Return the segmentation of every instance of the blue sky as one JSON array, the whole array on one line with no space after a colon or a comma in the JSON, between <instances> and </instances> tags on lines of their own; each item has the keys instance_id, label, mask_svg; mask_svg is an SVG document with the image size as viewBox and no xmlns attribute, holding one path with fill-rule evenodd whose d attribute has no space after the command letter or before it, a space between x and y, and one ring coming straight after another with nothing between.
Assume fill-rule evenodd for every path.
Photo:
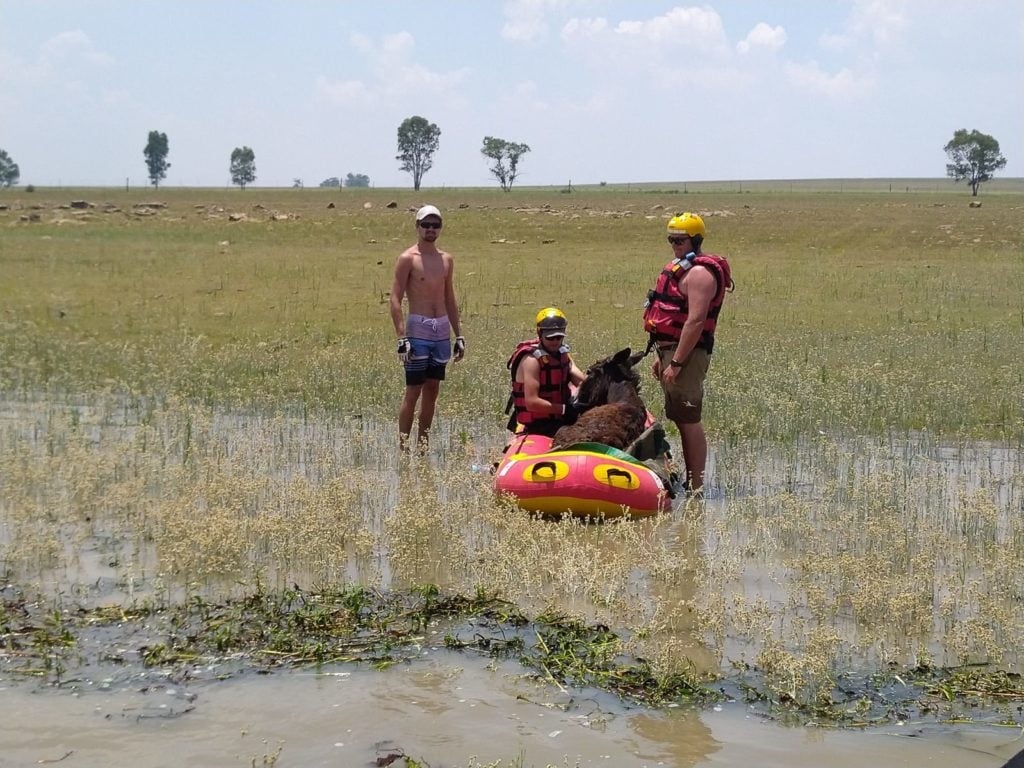
<instances>
[{"instance_id":1,"label":"blue sky","mask_svg":"<svg viewBox=\"0 0 1024 768\"><path fill-rule=\"evenodd\" d=\"M1019 0L725 0L699 5L633 0L394 1L0 0L0 144L21 167L21 184L115 185L147 183L143 149L150 129L167 133L170 145L168 186L225 186L232 148L248 145L256 152L257 186L289 186L296 177L312 187L327 177L366 173L375 186L412 186L395 159L397 126L407 117L420 114L441 128L440 147L424 186L489 186L495 183L479 150L485 135L528 144L518 184L876 177L942 177L946 160L942 147L959 127L994 135L1009 162L1001 176L1024 176L1024 3Z\"/></svg>"}]
</instances>

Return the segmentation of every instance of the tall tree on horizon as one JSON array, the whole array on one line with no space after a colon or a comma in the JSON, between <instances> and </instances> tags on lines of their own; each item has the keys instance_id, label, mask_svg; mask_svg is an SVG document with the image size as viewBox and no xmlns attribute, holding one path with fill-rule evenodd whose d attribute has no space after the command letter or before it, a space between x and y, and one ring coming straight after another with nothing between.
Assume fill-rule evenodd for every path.
<instances>
[{"instance_id":1,"label":"tall tree on horizon","mask_svg":"<svg viewBox=\"0 0 1024 768\"><path fill-rule=\"evenodd\" d=\"M972 190L972 196L977 196L980 185L992 179L994 172L1005 167L1007 160L1001 153L998 141L993 137L975 130L969 132L965 129L959 129L954 134L953 138L945 145L944 149L951 162L946 166L947 174L955 183L966 179Z\"/></svg>"},{"instance_id":2,"label":"tall tree on horizon","mask_svg":"<svg viewBox=\"0 0 1024 768\"><path fill-rule=\"evenodd\" d=\"M143 151L146 161L150 182L155 188L159 188L159 182L165 178L167 171L172 165L166 160L169 153L169 143L167 134L153 130L148 133L148 141Z\"/></svg>"},{"instance_id":3,"label":"tall tree on horizon","mask_svg":"<svg viewBox=\"0 0 1024 768\"><path fill-rule=\"evenodd\" d=\"M510 142L499 138L488 136L483 139L481 153L492 161L490 171L498 180L503 191L510 191L518 174L518 165L522 156L531 151L529 146L523 143Z\"/></svg>"},{"instance_id":4,"label":"tall tree on horizon","mask_svg":"<svg viewBox=\"0 0 1024 768\"><path fill-rule=\"evenodd\" d=\"M20 171L19 166L15 163L6 150L0 148L0 188L12 186L17 183L20 177Z\"/></svg>"},{"instance_id":5,"label":"tall tree on horizon","mask_svg":"<svg viewBox=\"0 0 1024 768\"><path fill-rule=\"evenodd\" d=\"M432 167L433 156L439 146L439 137L441 132L437 125L429 122L421 116L412 116L403 121L398 129L397 144L399 154L395 158L401 162L400 170L412 173L415 192L420 190L423 175Z\"/></svg>"},{"instance_id":6,"label":"tall tree on horizon","mask_svg":"<svg viewBox=\"0 0 1024 768\"><path fill-rule=\"evenodd\" d=\"M253 150L247 146L242 147L234 149L231 154L230 172L233 185L237 185L244 191L247 185L256 180L255 154Z\"/></svg>"}]
</instances>

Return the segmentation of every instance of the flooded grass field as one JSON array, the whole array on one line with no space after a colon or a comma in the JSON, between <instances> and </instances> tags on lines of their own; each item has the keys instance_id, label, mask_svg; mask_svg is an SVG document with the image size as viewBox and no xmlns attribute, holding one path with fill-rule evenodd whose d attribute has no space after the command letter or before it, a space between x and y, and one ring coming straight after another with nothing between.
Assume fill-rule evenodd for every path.
<instances>
[{"instance_id":1,"label":"flooded grass field","mask_svg":"<svg viewBox=\"0 0 1024 768\"><path fill-rule=\"evenodd\" d=\"M114 741L139 765L165 765L167 749L194 764L309 765L565 765L1000 765L1021 748L1024 627L1024 387L1014 351L1024 347L1024 275L1019 194L986 200L982 215L954 196L766 194L707 197L613 193L517 200L451 190L430 201L455 211L446 229L469 346L466 363L450 368L429 452L400 457L393 421L401 389L384 302L393 259L411 231L403 210L351 199L330 209L316 192L245 199L250 221L230 222L214 200L172 191L170 205L136 217L129 198L72 218L55 201L40 220L21 220L12 204L4 215L0 429L0 764L109 765ZM488 468L501 452L507 351L528 330L532 309L555 300L533 273L554 254L567 263L557 302L566 305L575 355L585 362L623 344L641 345L636 307L664 256L658 251L667 210L702 210L709 222L709 248L732 256L740 288L726 312L709 384L711 452L706 499L680 499L669 514L637 521L538 521L493 496ZM603 226L637 255L625 273L593 255L593 227ZM939 270L953 244L972 243L971 271ZM771 230L780 219L794 222L785 243ZM654 381L647 377L644 393L659 414Z\"/></svg>"}]
</instances>

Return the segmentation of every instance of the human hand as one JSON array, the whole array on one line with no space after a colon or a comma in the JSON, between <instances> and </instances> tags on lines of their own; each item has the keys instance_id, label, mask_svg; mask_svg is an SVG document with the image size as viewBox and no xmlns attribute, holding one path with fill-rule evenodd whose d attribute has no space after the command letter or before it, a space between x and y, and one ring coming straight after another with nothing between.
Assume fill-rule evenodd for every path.
<instances>
[{"instance_id":1,"label":"human hand","mask_svg":"<svg viewBox=\"0 0 1024 768\"><path fill-rule=\"evenodd\" d=\"M676 380L679 371L679 367L671 365L665 365L658 376L662 383L666 385L670 385Z\"/></svg>"},{"instance_id":2,"label":"human hand","mask_svg":"<svg viewBox=\"0 0 1024 768\"><path fill-rule=\"evenodd\" d=\"M412 348L410 340L406 337L400 337L398 340L397 351L400 361L407 362L411 359L412 353Z\"/></svg>"},{"instance_id":3,"label":"human hand","mask_svg":"<svg viewBox=\"0 0 1024 768\"><path fill-rule=\"evenodd\" d=\"M464 337L460 335L461 336L456 336L454 346L454 361L457 362L464 358L466 347L466 342Z\"/></svg>"}]
</instances>

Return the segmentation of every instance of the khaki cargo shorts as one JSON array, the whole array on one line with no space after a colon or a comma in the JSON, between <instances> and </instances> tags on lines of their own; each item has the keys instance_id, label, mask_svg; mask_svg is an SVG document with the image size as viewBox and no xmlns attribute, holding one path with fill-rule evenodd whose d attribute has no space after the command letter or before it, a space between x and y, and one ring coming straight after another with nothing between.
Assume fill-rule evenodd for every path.
<instances>
[{"instance_id":1,"label":"khaki cargo shorts","mask_svg":"<svg viewBox=\"0 0 1024 768\"><path fill-rule=\"evenodd\" d=\"M667 418L677 423L699 423L701 419L704 390L704 383L710 363L710 356L704 348L694 348L679 369L674 383L667 387L662 383L665 396L665 413ZM657 349L663 370L671 360L675 349L675 345Z\"/></svg>"}]
</instances>

